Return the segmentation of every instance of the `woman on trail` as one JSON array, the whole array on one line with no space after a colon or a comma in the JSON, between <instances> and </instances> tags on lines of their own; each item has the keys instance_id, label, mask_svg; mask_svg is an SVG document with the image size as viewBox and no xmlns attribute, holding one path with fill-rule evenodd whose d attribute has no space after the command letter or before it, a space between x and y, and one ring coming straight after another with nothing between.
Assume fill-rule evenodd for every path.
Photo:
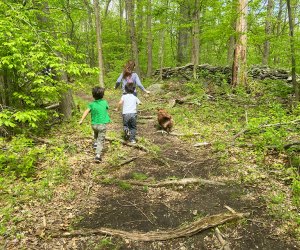
<instances>
[{"instance_id":1,"label":"woman on trail","mask_svg":"<svg viewBox=\"0 0 300 250\"><path fill-rule=\"evenodd\" d=\"M125 94L127 93L125 89L125 87L127 83L133 83L135 88L133 95L137 96L136 87L137 86L143 91L148 94L150 93L150 92L146 90L142 84L138 75L134 72L133 71L135 67L135 65L134 61L130 60L129 60L124 67L123 72L122 72L117 80L115 87L115 89L119 87L122 81L122 88L123 94Z\"/></svg>"}]
</instances>

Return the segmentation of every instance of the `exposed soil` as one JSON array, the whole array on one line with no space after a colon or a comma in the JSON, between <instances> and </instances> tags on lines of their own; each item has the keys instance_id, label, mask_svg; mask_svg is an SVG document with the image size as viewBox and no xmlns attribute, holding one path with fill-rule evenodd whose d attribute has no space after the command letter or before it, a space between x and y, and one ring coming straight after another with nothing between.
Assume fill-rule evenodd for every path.
<instances>
[{"instance_id":1,"label":"exposed soil","mask_svg":"<svg viewBox=\"0 0 300 250\"><path fill-rule=\"evenodd\" d=\"M111 143L107 141L102 164L94 164L91 138L82 138L76 133L71 133L65 137L77 145L77 155L69 160L72 170L71 178L67 184L59 187L52 201L46 204L29 204L34 214L31 221L35 226L26 226L25 221L20 224L25 236L23 239L7 242L7 249L26 247L28 249L137 249L141 250L154 249L172 250L205 249L221 249L222 247L215 235L213 228L188 237L156 242L141 242L112 237L106 245L101 240L104 236L95 234L70 237L63 237L50 238L53 232L70 232L74 229L78 230L95 229L103 227L128 231L139 231L143 232L168 230L187 224L200 217L229 212L224 206L228 206L238 212L251 213L248 217L223 225L219 227L224 239L228 242L231 249L299 249L299 245L287 236L278 234L276 227L277 222L268 216L265 203L260 197L261 190L257 187L244 186L236 180L232 180L226 170L227 166L220 162L216 153L209 147L194 147L179 137L157 133L155 111L146 111L139 112L140 116L152 115L155 119L145 120L139 119L138 128L138 139L143 138L158 146L161 150L156 154L146 153L142 151L125 145L120 146L127 152L124 160L137 156L138 158L129 163L122 166L112 166L109 162ZM167 179L178 179L195 177L227 183L223 186L213 185L180 185L164 187L122 186L120 181L125 184L129 180L133 180L136 173L144 174L146 181L161 181ZM113 121L108 129L121 135L122 126L120 115L112 111L111 116ZM68 201L65 197L66 192L71 190L76 194L76 199ZM42 218L46 219L46 227L40 226L40 231L36 228L37 224L42 225ZM110 100L113 109L117 100Z\"/></svg>"}]
</instances>

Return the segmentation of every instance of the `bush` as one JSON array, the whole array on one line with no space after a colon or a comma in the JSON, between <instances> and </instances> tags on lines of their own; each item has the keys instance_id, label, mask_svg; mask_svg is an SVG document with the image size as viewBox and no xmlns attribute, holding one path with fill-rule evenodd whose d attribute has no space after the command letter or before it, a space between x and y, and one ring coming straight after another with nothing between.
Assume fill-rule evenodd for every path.
<instances>
[{"instance_id":1,"label":"bush","mask_svg":"<svg viewBox=\"0 0 300 250\"><path fill-rule=\"evenodd\" d=\"M2 149L0 153L0 172L19 178L26 178L34 176L36 171L36 167L40 154L45 152L45 149L39 148L34 147L33 140L29 139L22 136L18 136L13 138L10 142L6 148L3 140L0 141L0 146Z\"/></svg>"}]
</instances>

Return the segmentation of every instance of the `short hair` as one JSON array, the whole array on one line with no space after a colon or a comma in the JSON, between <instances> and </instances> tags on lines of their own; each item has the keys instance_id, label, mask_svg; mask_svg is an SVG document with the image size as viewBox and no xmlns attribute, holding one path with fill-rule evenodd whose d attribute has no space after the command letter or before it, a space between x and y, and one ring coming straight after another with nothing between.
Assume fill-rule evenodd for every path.
<instances>
[{"instance_id":1,"label":"short hair","mask_svg":"<svg viewBox=\"0 0 300 250\"><path fill-rule=\"evenodd\" d=\"M125 92L128 93L134 93L135 89L134 83L132 82L127 82L125 86Z\"/></svg>"},{"instance_id":2,"label":"short hair","mask_svg":"<svg viewBox=\"0 0 300 250\"><path fill-rule=\"evenodd\" d=\"M104 95L104 91L105 89L101 87L94 87L92 90L92 94L95 100L97 100L102 99Z\"/></svg>"}]
</instances>

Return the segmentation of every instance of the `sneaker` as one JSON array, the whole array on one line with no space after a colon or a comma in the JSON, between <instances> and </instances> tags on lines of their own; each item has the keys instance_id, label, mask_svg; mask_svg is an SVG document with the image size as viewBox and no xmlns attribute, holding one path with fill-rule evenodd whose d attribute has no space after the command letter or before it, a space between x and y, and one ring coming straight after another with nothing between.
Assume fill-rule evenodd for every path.
<instances>
[{"instance_id":1,"label":"sneaker","mask_svg":"<svg viewBox=\"0 0 300 250\"><path fill-rule=\"evenodd\" d=\"M136 144L136 140L131 140L130 143L135 144Z\"/></svg>"},{"instance_id":2,"label":"sneaker","mask_svg":"<svg viewBox=\"0 0 300 250\"><path fill-rule=\"evenodd\" d=\"M95 158L95 162L98 163L100 163L102 160L100 156L96 156Z\"/></svg>"},{"instance_id":3,"label":"sneaker","mask_svg":"<svg viewBox=\"0 0 300 250\"><path fill-rule=\"evenodd\" d=\"M125 129L124 132L125 136L125 140L128 140L130 136L130 132L129 129Z\"/></svg>"},{"instance_id":4,"label":"sneaker","mask_svg":"<svg viewBox=\"0 0 300 250\"><path fill-rule=\"evenodd\" d=\"M94 143L93 146L94 149L98 148L97 147L97 143Z\"/></svg>"}]
</instances>

